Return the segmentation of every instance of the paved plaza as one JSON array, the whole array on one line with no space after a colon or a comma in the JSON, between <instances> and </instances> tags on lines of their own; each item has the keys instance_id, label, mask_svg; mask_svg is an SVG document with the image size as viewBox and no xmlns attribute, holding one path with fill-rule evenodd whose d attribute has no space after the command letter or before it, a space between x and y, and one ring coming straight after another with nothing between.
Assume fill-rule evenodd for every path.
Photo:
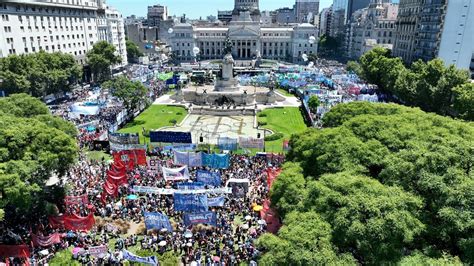
<instances>
[{"instance_id":1,"label":"paved plaza","mask_svg":"<svg viewBox=\"0 0 474 266\"><path fill-rule=\"evenodd\" d=\"M179 126L170 128L162 129L166 131L192 132L193 143L199 143L200 136L204 137L202 142L206 143L217 144L219 136L220 137L238 138L240 136L247 136L256 138L258 133L261 133L261 137L263 137L263 130L260 130L254 127L255 116L218 116L202 115L190 114Z\"/></svg>"}]
</instances>

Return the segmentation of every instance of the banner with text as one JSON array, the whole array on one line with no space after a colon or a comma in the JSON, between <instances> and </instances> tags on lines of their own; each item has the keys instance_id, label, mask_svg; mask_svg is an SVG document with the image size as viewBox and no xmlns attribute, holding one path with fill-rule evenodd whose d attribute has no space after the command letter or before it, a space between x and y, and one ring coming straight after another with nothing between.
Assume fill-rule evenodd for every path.
<instances>
[{"instance_id":1,"label":"banner with text","mask_svg":"<svg viewBox=\"0 0 474 266\"><path fill-rule=\"evenodd\" d=\"M208 210L207 194L191 194L175 193L174 196L174 210L176 211L195 212L204 212Z\"/></svg>"},{"instance_id":2,"label":"banner with text","mask_svg":"<svg viewBox=\"0 0 474 266\"><path fill-rule=\"evenodd\" d=\"M124 249L122 253L123 253L123 259L132 262L142 263L144 264L157 265L159 264L157 259L156 256L145 257L141 257L134 254Z\"/></svg>"},{"instance_id":3,"label":"banner with text","mask_svg":"<svg viewBox=\"0 0 474 266\"><path fill-rule=\"evenodd\" d=\"M239 137L239 144L242 148L251 149L251 148L256 149L263 149L264 145L264 139L262 138L243 137L242 137Z\"/></svg>"},{"instance_id":4,"label":"banner with text","mask_svg":"<svg viewBox=\"0 0 474 266\"><path fill-rule=\"evenodd\" d=\"M178 190L194 190L203 189L205 188L205 184L201 182L185 182L183 183L178 183L177 186Z\"/></svg>"},{"instance_id":5,"label":"banner with text","mask_svg":"<svg viewBox=\"0 0 474 266\"><path fill-rule=\"evenodd\" d=\"M172 169L170 168L162 167L163 176L166 181L177 181L188 180L189 178L189 171L187 166L183 166L183 167Z\"/></svg>"},{"instance_id":6,"label":"banner with text","mask_svg":"<svg viewBox=\"0 0 474 266\"><path fill-rule=\"evenodd\" d=\"M121 144L139 144L139 134L135 133L125 133L109 132L108 135L109 141L110 143Z\"/></svg>"},{"instance_id":7,"label":"banner with text","mask_svg":"<svg viewBox=\"0 0 474 266\"><path fill-rule=\"evenodd\" d=\"M61 234L57 233L54 233L48 236L38 236L32 233L31 234L31 238L34 246L37 247L47 247L52 245L57 244L61 242Z\"/></svg>"},{"instance_id":8,"label":"banner with text","mask_svg":"<svg viewBox=\"0 0 474 266\"><path fill-rule=\"evenodd\" d=\"M144 213L146 229L148 230L155 229L159 230L163 228L167 228L168 232L172 232L173 230L168 217L166 215L159 213L146 212Z\"/></svg>"},{"instance_id":9,"label":"banner with text","mask_svg":"<svg viewBox=\"0 0 474 266\"><path fill-rule=\"evenodd\" d=\"M215 169L227 169L229 166L229 162L230 158L229 154L210 154L202 153L202 162L203 166L206 166Z\"/></svg>"},{"instance_id":10,"label":"banner with text","mask_svg":"<svg viewBox=\"0 0 474 266\"><path fill-rule=\"evenodd\" d=\"M190 167L198 167L202 166L202 153L200 152L196 153L194 152L184 152L174 151L174 163L177 165L187 165Z\"/></svg>"},{"instance_id":11,"label":"banner with text","mask_svg":"<svg viewBox=\"0 0 474 266\"><path fill-rule=\"evenodd\" d=\"M237 150L238 146L238 139L226 137L222 137L218 138L218 148L222 150L230 150L232 151Z\"/></svg>"},{"instance_id":12,"label":"banner with text","mask_svg":"<svg viewBox=\"0 0 474 266\"><path fill-rule=\"evenodd\" d=\"M216 187L220 187L221 185L221 178L220 173L203 170L198 170L196 174L197 181L200 182L205 183L203 184L208 185Z\"/></svg>"},{"instance_id":13,"label":"banner with text","mask_svg":"<svg viewBox=\"0 0 474 266\"><path fill-rule=\"evenodd\" d=\"M103 257L107 254L108 250L107 246L103 245L104 246L97 246L89 247L88 250L89 254L94 257L99 257L97 258Z\"/></svg>"},{"instance_id":14,"label":"banner with text","mask_svg":"<svg viewBox=\"0 0 474 266\"><path fill-rule=\"evenodd\" d=\"M221 197L208 198L208 207L222 207L224 206L225 198L223 196L219 196Z\"/></svg>"},{"instance_id":15,"label":"banner with text","mask_svg":"<svg viewBox=\"0 0 474 266\"><path fill-rule=\"evenodd\" d=\"M220 188L203 189L187 190L182 190L170 189L154 187L144 186L134 186L132 190L135 193L149 194L164 195L173 195L176 193L198 194L231 194L232 192L231 188L224 187Z\"/></svg>"},{"instance_id":16,"label":"banner with text","mask_svg":"<svg viewBox=\"0 0 474 266\"><path fill-rule=\"evenodd\" d=\"M155 143L159 142L166 143L192 143L192 139L191 134L190 132L182 132L162 131L150 131L150 142Z\"/></svg>"},{"instance_id":17,"label":"banner with text","mask_svg":"<svg viewBox=\"0 0 474 266\"><path fill-rule=\"evenodd\" d=\"M87 195L83 195L81 196L66 196L64 202L66 206L73 205L78 205L83 204L85 205L89 204L88 198Z\"/></svg>"},{"instance_id":18,"label":"banner with text","mask_svg":"<svg viewBox=\"0 0 474 266\"><path fill-rule=\"evenodd\" d=\"M205 224L217 227L217 221L216 214L213 212L203 212L201 213L185 213L184 216L184 223L187 227L191 225L200 224Z\"/></svg>"}]
</instances>

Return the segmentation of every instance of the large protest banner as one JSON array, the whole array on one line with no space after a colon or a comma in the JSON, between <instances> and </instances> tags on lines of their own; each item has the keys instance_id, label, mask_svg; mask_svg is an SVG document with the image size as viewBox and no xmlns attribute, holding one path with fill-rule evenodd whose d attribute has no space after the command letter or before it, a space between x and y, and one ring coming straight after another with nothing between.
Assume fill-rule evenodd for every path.
<instances>
[{"instance_id":1,"label":"large protest banner","mask_svg":"<svg viewBox=\"0 0 474 266\"><path fill-rule=\"evenodd\" d=\"M200 152L196 153L194 152L184 152L174 151L174 163L177 165L187 165L190 167L198 167L202 166L202 153Z\"/></svg>"},{"instance_id":2,"label":"large protest banner","mask_svg":"<svg viewBox=\"0 0 474 266\"><path fill-rule=\"evenodd\" d=\"M109 140L110 143L121 144L139 144L139 134L135 133L122 133L112 132L108 132L108 136Z\"/></svg>"},{"instance_id":3,"label":"large protest banner","mask_svg":"<svg viewBox=\"0 0 474 266\"><path fill-rule=\"evenodd\" d=\"M163 176L166 181L177 181L188 180L190 176L189 175L189 171L187 166L185 166L178 168L174 169L163 167L162 168Z\"/></svg>"},{"instance_id":4,"label":"large protest banner","mask_svg":"<svg viewBox=\"0 0 474 266\"><path fill-rule=\"evenodd\" d=\"M267 184L269 188L271 188L274 181L280 174L281 173L281 169L268 168L266 171L267 173Z\"/></svg>"},{"instance_id":5,"label":"large protest banner","mask_svg":"<svg viewBox=\"0 0 474 266\"><path fill-rule=\"evenodd\" d=\"M263 149L264 145L264 139L262 138L243 137L242 137L239 137L239 144L242 148L251 149L249 148L258 149Z\"/></svg>"},{"instance_id":6,"label":"large protest banner","mask_svg":"<svg viewBox=\"0 0 474 266\"><path fill-rule=\"evenodd\" d=\"M61 234L57 233L54 233L48 236L38 236L32 233L31 232L31 237L33 245L36 247L47 247L61 242Z\"/></svg>"},{"instance_id":7,"label":"large protest banner","mask_svg":"<svg viewBox=\"0 0 474 266\"><path fill-rule=\"evenodd\" d=\"M195 225L196 224L205 224L217 227L217 221L216 214L213 212L203 212L201 213L185 213L184 216L184 222L185 226Z\"/></svg>"},{"instance_id":8,"label":"large protest banner","mask_svg":"<svg viewBox=\"0 0 474 266\"><path fill-rule=\"evenodd\" d=\"M232 190L232 192L233 196L241 198L245 197L249 190L250 184L250 180L248 179L236 179L232 178L227 181L226 187L230 187Z\"/></svg>"},{"instance_id":9,"label":"large protest banner","mask_svg":"<svg viewBox=\"0 0 474 266\"><path fill-rule=\"evenodd\" d=\"M104 245L102 246L96 246L90 247L88 248L88 252L91 256L96 257L102 257L106 255L108 251L108 247Z\"/></svg>"},{"instance_id":10,"label":"large protest banner","mask_svg":"<svg viewBox=\"0 0 474 266\"><path fill-rule=\"evenodd\" d=\"M48 217L49 222L52 228L64 228L68 230L81 231L87 231L91 229L95 223L95 219L94 218L93 213L92 213L85 217L81 217L74 214L70 215L66 215L53 217L52 216Z\"/></svg>"},{"instance_id":11,"label":"large protest banner","mask_svg":"<svg viewBox=\"0 0 474 266\"><path fill-rule=\"evenodd\" d=\"M147 230L156 229L161 230L159 229L165 228L169 231L167 232L172 232L173 230L170 223L169 219L166 215L159 213L145 212L144 215L146 228Z\"/></svg>"},{"instance_id":12,"label":"large protest banner","mask_svg":"<svg viewBox=\"0 0 474 266\"><path fill-rule=\"evenodd\" d=\"M230 150L232 151L237 150L238 146L238 139L234 138L224 137L219 137L218 140L218 148L222 150Z\"/></svg>"},{"instance_id":13,"label":"large protest banner","mask_svg":"<svg viewBox=\"0 0 474 266\"><path fill-rule=\"evenodd\" d=\"M174 210L176 211L195 212L203 212L208 210L207 195L205 194L193 194L175 193L174 196Z\"/></svg>"},{"instance_id":14,"label":"large protest banner","mask_svg":"<svg viewBox=\"0 0 474 266\"><path fill-rule=\"evenodd\" d=\"M197 181L200 182L204 183L204 184L212 186L217 187L221 186L221 178L220 173L216 172L212 172L204 170L198 170L196 174Z\"/></svg>"},{"instance_id":15,"label":"large protest banner","mask_svg":"<svg viewBox=\"0 0 474 266\"><path fill-rule=\"evenodd\" d=\"M202 162L203 166L205 166L216 169L227 169L229 166L229 162L230 158L229 154L210 154L202 153Z\"/></svg>"},{"instance_id":16,"label":"large protest banner","mask_svg":"<svg viewBox=\"0 0 474 266\"><path fill-rule=\"evenodd\" d=\"M28 258L30 257L30 253L29 246L27 245L0 245L0 257L3 258L7 258L11 257L18 258Z\"/></svg>"},{"instance_id":17,"label":"large protest banner","mask_svg":"<svg viewBox=\"0 0 474 266\"><path fill-rule=\"evenodd\" d=\"M222 207L224 206L225 198L223 196L219 196L221 197L208 198L208 207Z\"/></svg>"},{"instance_id":18,"label":"large protest banner","mask_svg":"<svg viewBox=\"0 0 474 266\"><path fill-rule=\"evenodd\" d=\"M110 150L113 151L132 150L142 150L140 149L146 150L146 144L122 144L110 142Z\"/></svg>"},{"instance_id":19,"label":"large protest banner","mask_svg":"<svg viewBox=\"0 0 474 266\"><path fill-rule=\"evenodd\" d=\"M162 131L150 131L150 142L154 142L173 143L192 143L192 137L190 132L182 132Z\"/></svg>"},{"instance_id":20,"label":"large protest banner","mask_svg":"<svg viewBox=\"0 0 474 266\"><path fill-rule=\"evenodd\" d=\"M141 257L134 254L124 249L122 252L123 256L123 259L131 262L144 263L144 264L157 265L159 264L157 259L156 256L145 257Z\"/></svg>"},{"instance_id":21,"label":"large protest banner","mask_svg":"<svg viewBox=\"0 0 474 266\"><path fill-rule=\"evenodd\" d=\"M195 144L173 144L175 145L164 146L163 149L165 151L183 151L181 152L189 151L193 151L197 149L197 145Z\"/></svg>"},{"instance_id":22,"label":"large protest banner","mask_svg":"<svg viewBox=\"0 0 474 266\"><path fill-rule=\"evenodd\" d=\"M133 169L136 165L145 166L147 165L146 157L146 153L144 149L140 149L142 150L125 150L113 153L114 161L114 162L119 163L124 165L129 169Z\"/></svg>"},{"instance_id":23,"label":"large protest banner","mask_svg":"<svg viewBox=\"0 0 474 266\"><path fill-rule=\"evenodd\" d=\"M177 186L178 190L194 190L203 189L205 188L205 184L201 182L185 182L183 183L178 183Z\"/></svg>"},{"instance_id":24,"label":"large protest banner","mask_svg":"<svg viewBox=\"0 0 474 266\"><path fill-rule=\"evenodd\" d=\"M131 190L135 193L151 194L162 195L173 195L176 193L199 194L231 194L232 192L231 188L224 187L220 188L201 189L187 190L182 190L170 189L154 187L144 186L134 186Z\"/></svg>"}]
</instances>

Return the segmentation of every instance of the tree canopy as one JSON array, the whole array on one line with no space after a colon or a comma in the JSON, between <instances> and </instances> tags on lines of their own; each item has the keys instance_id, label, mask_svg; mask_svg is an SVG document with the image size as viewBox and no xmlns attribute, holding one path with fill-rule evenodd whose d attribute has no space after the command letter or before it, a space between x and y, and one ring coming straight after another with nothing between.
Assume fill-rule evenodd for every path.
<instances>
[{"instance_id":1,"label":"tree canopy","mask_svg":"<svg viewBox=\"0 0 474 266\"><path fill-rule=\"evenodd\" d=\"M38 199L42 198L43 188L46 182L52 174L64 175L76 159L78 149L74 138L77 133L73 125L50 114L48 108L39 100L25 94L16 94L0 99L0 189L4 197L0 197L0 215L4 209L13 211L9 215L15 214L17 215L30 213L34 208L44 206Z\"/></svg>"},{"instance_id":2,"label":"tree canopy","mask_svg":"<svg viewBox=\"0 0 474 266\"><path fill-rule=\"evenodd\" d=\"M143 56L143 53L140 51L138 46L133 42L127 39L126 42L127 57L129 62L137 62L139 57Z\"/></svg>"},{"instance_id":3,"label":"tree canopy","mask_svg":"<svg viewBox=\"0 0 474 266\"><path fill-rule=\"evenodd\" d=\"M103 87L110 90L113 95L121 100L128 109L133 111L137 109L141 103L146 103L148 90L141 82L137 81L130 81L126 76L120 76L104 83Z\"/></svg>"},{"instance_id":4,"label":"tree canopy","mask_svg":"<svg viewBox=\"0 0 474 266\"><path fill-rule=\"evenodd\" d=\"M324 130L311 129L303 134L293 136L290 143L292 147L282 173L274 183L270 193L272 204L283 218L285 226L298 226L302 221L290 224L286 218L291 214L297 217L307 213L312 213L329 226L330 248L339 260L349 254L359 263L367 264L398 263L406 264L416 261L426 264L436 261L442 262L459 261L474 263L472 252L474 245L474 176L472 168L474 157L474 128L472 124L394 104L379 104L357 102L335 106L323 119ZM306 235L301 233L298 240L282 237L280 232L276 239L267 236L261 239L266 252L260 260L271 263L277 258L291 258L294 242L306 241ZM329 249L313 241L311 248L304 248L318 253ZM303 256L287 264L296 265L307 264ZM269 240L277 243L274 248L268 244ZM286 252L282 245L291 247Z\"/></svg>"},{"instance_id":5,"label":"tree canopy","mask_svg":"<svg viewBox=\"0 0 474 266\"><path fill-rule=\"evenodd\" d=\"M419 107L423 110L429 112L435 112L442 115L458 116L465 119L473 119L472 110L474 110L473 88L469 81L469 74L467 71L458 69L453 65L446 67L440 58L428 62L424 62L420 60L415 62L408 68L404 66L400 58L392 58L389 49L378 47L366 53L359 59L360 65L353 62L348 66L370 83L378 85L384 91L389 93L406 105Z\"/></svg>"},{"instance_id":6,"label":"tree canopy","mask_svg":"<svg viewBox=\"0 0 474 266\"><path fill-rule=\"evenodd\" d=\"M121 57L117 54L115 46L111 44L106 41L101 41L94 44L93 48L87 53L87 62L91 69L93 76L94 81L98 82L102 82L107 80L111 78L111 67L118 64L122 61Z\"/></svg>"},{"instance_id":7,"label":"tree canopy","mask_svg":"<svg viewBox=\"0 0 474 266\"><path fill-rule=\"evenodd\" d=\"M309 108L313 111L312 112L316 113L317 109L320 105L321 103L318 97L319 96L313 95L312 95L309 100L308 103Z\"/></svg>"},{"instance_id":8,"label":"tree canopy","mask_svg":"<svg viewBox=\"0 0 474 266\"><path fill-rule=\"evenodd\" d=\"M26 93L38 97L42 97L51 94L71 91L75 83L82 75L81 67L76 62L72 55L60 53L48 53L41 51L37 53L20 55L11 55L4 58L0 58L0 77L3 81L0 85L0 90L4 90L7 94L22 93Z\"/></svg>"}]
</instances>

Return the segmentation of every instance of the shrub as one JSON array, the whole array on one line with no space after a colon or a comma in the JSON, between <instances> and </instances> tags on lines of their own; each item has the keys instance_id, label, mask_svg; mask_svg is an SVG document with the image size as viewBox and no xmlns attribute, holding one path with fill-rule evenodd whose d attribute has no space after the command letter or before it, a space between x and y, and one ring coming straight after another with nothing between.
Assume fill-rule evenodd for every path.
<instances>
[{"instance_id":1,"label":"shrub","mask_svg":"<svg viewBox=\"0 0 474 266\"><path fill-rule=\"evenodd\" d=\"M265 141L273 141L278 140L284 137L283 133L277 132L279 133L275 133L269 136L265 137Z\"/></svg>"},{"instance_id":2,"label":"shrub","mask_svg":"<svg viewBox=\"0 0 474 266\"><path fill-rule=\"evenodd\" d=\"M265 121L258 121L258 126L263 126L267 125L267 122Z\"/></svg>"},{"instance_id":3,"label":"shrub","mask_svg":"<svg viewBox=\"0 0 474 266\"><path fill-rule=\"evenodd\" d=\"M258 117L267 117L267 114L262 112L258 114Z\"/></svg>"}]
</instances>

